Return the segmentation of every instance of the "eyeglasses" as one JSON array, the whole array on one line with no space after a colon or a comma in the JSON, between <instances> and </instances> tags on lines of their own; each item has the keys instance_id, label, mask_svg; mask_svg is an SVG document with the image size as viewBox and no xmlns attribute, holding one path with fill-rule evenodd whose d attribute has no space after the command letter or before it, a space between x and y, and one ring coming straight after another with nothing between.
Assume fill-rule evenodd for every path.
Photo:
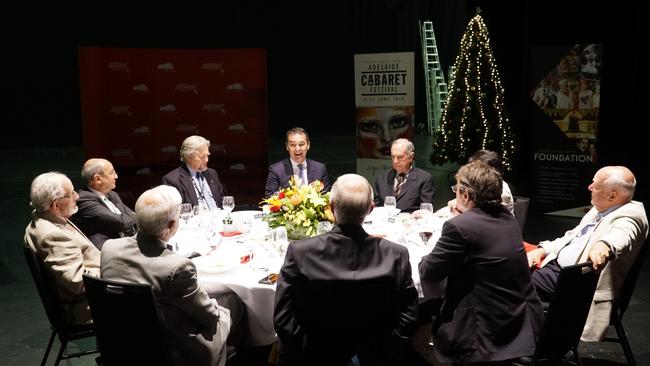
<instances>
[{"instance_id":1,"label":"eyeglasses","mask_svg":"<svg viewBox=\"0 0 650 366\"><path fill-rule=\"evenodd\" d=\"M458 187L458 185L453 185L452 184L451 189L453 193L457 193Z\"/></svg>"}]
</instances>

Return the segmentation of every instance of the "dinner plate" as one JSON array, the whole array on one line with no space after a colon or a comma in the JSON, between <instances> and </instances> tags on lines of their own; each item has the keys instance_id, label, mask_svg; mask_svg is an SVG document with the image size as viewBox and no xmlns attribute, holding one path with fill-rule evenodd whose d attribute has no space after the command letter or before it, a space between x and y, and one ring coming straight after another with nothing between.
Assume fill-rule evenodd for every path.
<instances>
[{"instance_id":1,"label":"dinner plate","mask_svg":"<svg viewBox=\"0 0 650 366\"><path fill-rule=\"evenodd\" d=\"M218 274L227 272L232 270L236 268L240 263L240 259L236 257L230 256L208 255L210 256L205 256L197 257L192 260L195 264L199 272L211 274Z\"/></svg>"}]
</instances>

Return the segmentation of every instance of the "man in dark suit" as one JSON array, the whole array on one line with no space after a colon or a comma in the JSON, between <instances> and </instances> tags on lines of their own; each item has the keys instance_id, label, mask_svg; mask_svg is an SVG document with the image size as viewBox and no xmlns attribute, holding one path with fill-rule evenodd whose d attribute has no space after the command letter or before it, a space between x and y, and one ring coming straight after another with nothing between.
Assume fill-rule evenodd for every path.
<instances>
[{"instance_id":1,"label":"man in dark suit","mask_svg":"<svg viewBox=\"0 0 650 366\"><path fill-rule=\"evenodd\" d=\"M431 253L424 257L419 264L419 271L422 282L447 280L444 302L432 328L436 355L439 361L466 364L504 361L533 354L543 318L543 308L534 288L519 226L516 220L501 203L502 178L496 170L483 162L474 162L461 167L456 175L456 184L453 188L456 194L457 206L461 213L445 222L440 238Z\"/></svg>"},{"instance_id":2,"label":"man in dark suit","mask_svg":"<svg viewBox=\"0 0 650 366\"><path fill-rule=\"evenodd\" d=\"M93 243L100 251L105 240L133 235L136 227L136 218L135 213L132 209L125 205L119 196L114 190L118 176L113 166L107 159L91 158L83 164L81 175L87 186L79 191L78 211L70 218Z\"/></svg>"},{"instance_id":3,"label":"man in dark suit","mask_svg":"<svg viewBox=\"0 0 650 366\"><path fill-rule=\"evenodd\" d=\"M324 186L323 190L326 192L330 190L331 185L325 164L307 158L307 153L310 147L309 136L303 128L297 127L290 130L286 134L286 148L289 154L289 158L275 163L270 166L265 189L265 196L268 197L281 189L289 186L290 177L294 177L299 184L303 184L306 180L309 183L318 180L322 182Z\"/></svg>"},{"instance_id":4,"label":"man in dark suit","mask_svg":"<svg viewBox=\"0 0 650 366\"><path fill-rule=\"evenodd\" d=\"M199 284L195 264L189 259L176 254L166 247L166 242L178 231L181 198L178 192L170 186L162 185L144 192L138 199L135 206L139 230L136 236L109 240L105 244L101 254L101 277L110 280L148 284L152 287L162 315L163 327L175 365L185 365L224 366L226 359L226 340L230 330L231 320L229 310L217 304Z\"/></svg>"},{"instance_id":5,"label":"man in dark suit","mask_svg":"<svg viewBox=\"0 0 650 366\"><path fill-rule=\"evenodd\" d=\"M224 190L216 170L208 167L210 141L200 136L194 135L186 138L183 142L180 151L180 159L183 163L182 165L165 175L162 180L163 184L170 185L176 188L181 195L183 203L189 203L200 206L207 209L214 209L222 206L222 201L224 194Z\"/></svg>"},{"instance_id":6,"label":"man in dark suit","mask_svg":"<svg viewBox=\"0 0 650 366\"><path fill-rule=\"evenodd\" d=\"M346 362L350 360L352 354L345 353L344 347L333 347L328 344L323 357L316 360L302 353L309 339L304 338L300 318L296 317L296 287L301 283L312 280L359 280L386 277L394 279L397 312L395 320L388 318L384 320L393 326L391 339L388 344L379 345L367 340L357 340L369 342L358 354L361 364L374 364L390 365L399 364L399 345L413 333L416 317L418 294L412 279L408 250L404 247L384 239L369 236L362 227L365 216L373 209L372 190L370 184L361 176L354 174L346 174L337 179L330 194L330 204L337 224L330 232L311 238L295 242L289 245L281 271L276 291L274 322L279 341L281 364L312 365L336 365L335 360ZM341 302L347 301L344 297Z\"/></svg>"},{"instance_id":7,"label":"man in dark suit","mask_svg":"<svg viewBox=\"0 0 650 366\"><path fill-rule=\"evenodd\" d=\"M375 181L374 192L375 196L374 201L376 206L382 206L386 196L396 196L397 208L404 212L412 212L419 209L421 203L432 203L435 191L431 174L421 169L414 167L413 163L415 155L413 143L406 139L401 138L396 140L392 143L391 150L392 168L385 171L377 177Z\"/></svg>"}]
</instances>

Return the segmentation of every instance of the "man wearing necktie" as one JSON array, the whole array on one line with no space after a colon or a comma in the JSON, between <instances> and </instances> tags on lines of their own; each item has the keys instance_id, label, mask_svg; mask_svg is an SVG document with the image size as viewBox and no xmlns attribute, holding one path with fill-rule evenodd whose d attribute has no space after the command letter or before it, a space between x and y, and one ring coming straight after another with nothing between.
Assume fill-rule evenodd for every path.
<instances>
[{"instance_id":1,"label":"man wearing necktie","mask_svg":"<svg viewBox=\"0 0 650 366\"><path fill-rule=\"evenodd\" d=\"M419 209L421 203L432 203L435 191L431 174L421 169L414 167L413 163L415 155L413 143L406 139L401 138L396 140L392 143L391 150L392 168L385 171L376 177L374 188L374 200L375 206L382 206L386 196L396 196L397 208L404 212L411 212Z\"/></svg>"},{"instance_id":2,"label":"man wearing necktie","mask_svg":"<svg viewBox=\"0 0 650 366\"><path fill-rule=\"evenodd\" d=\"M89 238L100 251L104 242L108 239L134 235L136 227L136 213L124 203L115 189L118 176L112 164L107 159L91 158L85 162L80 175L87 185L79 191L79 199L77 203L79 210L71 219Z\"/></svg>"},{"instance_id":3,"label":"man wearing necktie","mask_svg":"<svg viewBox=\"0 0 650 366\"><path fill-rule=\"evenodd\" d=\"M62 301L66 314L66 320L71 324L82 324L91 322L91 316L86 299L82 276L84 274L99 276L100 268L100 252L93 244L69 219L77 210L77 201L79 197L75 191L72 183L68 177L61 173L55 172L48 172L38 176L32 181L30 193L30 204L34 209L31 214L31 220L25 230L24 243L43 263L54 279L56 286L55 290Z\"/></svg>"},{"instance_id":4,"label":"man wearing necktie","mask_svg":"<svg viewBox=\"0 0 650 366\"><path fill-rule=\"evenodd\" d=\"M219 179L218 173L213 169L208 167L209 155L210 141L200 136L194 135L186 138L183 142L180 151L180 159L183 163L182 165L163 176L162 183L168 185L175 187L181 195L183 203L190 203L193 205L199 205L209 209L221 207L224 194L224 189Z\"/></svg>"},{"instance_id":5,"label":"man wearing necktie","mask_svg":"<svg viewBox=\"0 0 650 366\"><path fill-rule=\"evenodd\" d=\"M609 325L612 302L620 293L622 283L648 234L648 223L643 204L632 200L636 185L636 180L633 173L624 166L606 166L597 171L588 189L591 193L592 208L583 218L577 227L566 232L564 236L550 241L542 241L537 249L528 252L528 259L531 266L541 263L541 268L533 272L533 281L541 300L547 302L551 300L560 270L564 266L591 261L595 269L602 270L588 318L582 336L583 341L602 341Z\"/></svg>"},{"instance_id":6,"label":"man wearing necktie","mask_svg":"<svg viewBox=\"0 0 650 366\"><path fill-rule=\"evenodd\" d=\"M306 158L310 147L309 136L303 128L297 127L290 130L286 133L286 148L290 157L270 165L265 188L265 197L269 197L281 189L289 186L289 182L292 177L301 184L311 183L317 179L323 183L325 192L330 191L331 185L326 167L323 163Z\"/></svg>"}]
</instances>

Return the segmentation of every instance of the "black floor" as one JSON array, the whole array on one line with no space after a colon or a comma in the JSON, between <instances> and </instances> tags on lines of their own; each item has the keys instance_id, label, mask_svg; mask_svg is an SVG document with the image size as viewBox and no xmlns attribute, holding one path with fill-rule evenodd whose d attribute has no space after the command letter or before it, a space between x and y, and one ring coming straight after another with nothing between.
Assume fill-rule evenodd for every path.
<instances>
[{"instance_id":1,"label":"black floor","mask_svg":"<svg viewBox=\"0 0 650 366\"><path fill-rule=\"evenodd\" d=\"M78 178L83 156L81 148L37 149L4 151L0 159L0 168L4 173L0 178L0 214L3 220L4 229L0 233L0 365L39 365L50 334L49 325L21 253L22 239L25 227L29 219L29 186L34 176L45 171L58 170L67 174L72 178L76 188L80 187ZM623 320L638 364L650 366L650 259L644 265L631 302ZM354 140L345 136L331 144L312 140L311 156L327 162L331 174L336 176L354 170L354 161L342 157L354 155ZM530 215L526 224L525 241L534 242L559 236L566 230L575 226L578 219ZM584 366L624 365L626 362L620 345L612 343L581 343L579 350ZM242 350L241 354L230 365L264 365L268 349ZM418 160L418 166L432 170L437 187L446 187L448 172L427 165L425 152L422 161ZM63 361L61 365L94 365L94 356ZM272 159L283 156L282 143L274 142L275 149L269 152ZM448 200L444 189L439 189L436 200L437 207ZM73 350L93 347L92 341L71 344ZM422 364L414 354L409 354L408 365L418 365ZM416 145L417 152L427 147L425 142ZM323 146L336 146L336 151L331 151ZM48 364L53 364L54 354ZM54 349L58 349L57 341Z\"/></svg>"}]
</instances>

